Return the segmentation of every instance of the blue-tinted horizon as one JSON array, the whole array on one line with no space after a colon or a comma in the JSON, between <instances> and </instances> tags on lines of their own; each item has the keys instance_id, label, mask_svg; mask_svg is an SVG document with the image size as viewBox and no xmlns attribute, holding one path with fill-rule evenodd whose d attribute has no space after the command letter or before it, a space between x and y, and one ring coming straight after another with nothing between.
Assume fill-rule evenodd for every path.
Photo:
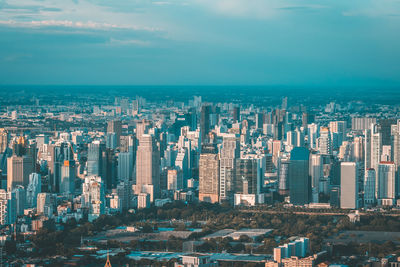
<instances>
[{"instance_id":1,"label":"blue-tinted horizon","mask_svg":"<svg viewBox=\"0 0 400 267\"><path fill-rule=\"evenodd\" d=\"M38 0L0 0L0 85L105 85L112 86L125 85L216 86L262 86L344 88L395 88L400 85L400 2L395 0L344 1L286 0L213 0L177 0L155 1L145 0L123 1L68 0L64 1Z\"/></svg>"}]
</instances>

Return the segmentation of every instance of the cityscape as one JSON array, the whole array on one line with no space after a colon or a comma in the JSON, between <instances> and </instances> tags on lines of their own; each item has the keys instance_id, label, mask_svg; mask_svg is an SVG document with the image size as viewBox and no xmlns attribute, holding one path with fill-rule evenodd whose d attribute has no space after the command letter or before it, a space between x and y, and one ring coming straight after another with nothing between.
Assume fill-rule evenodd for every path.
<instances>
[{"instance_id":1,"label":"cityscape","mask_svg":"<svg viewBox=\"0 0 400 267\"><path fill-rule=\"evenodd\" d=\"M0 267L121 266L174 267L400 267L400 0L61 0L0 0Z\"/></svg>"},{"instance_id":2,"label":"cityscape","mask_svg":"<svg viewBox=\"0 0 400 267\"><path fill-rule=\"evenodd\" d=\"M230 93L230 102L220 102L219 97L207 95L191 95L192 88L181 87L163 100L157 96L157 92L167 95L162 87L151 88L152 95L140 96L140 88L121 88L100 97L90 89L68 88L68 94L50 87L36 93L31 88L10 87L1 94L0 164L1 175L0 206L2 265L7 266L98 266L106 264L116 266L398 266L400 227L400 187L398 169L400 162L400 105L389 99L373 104L364 101L368 95L349 101L342 99L332 100L330 94L315 96L318 91L310 92L309 97L293 97L270 94L243 97L241 91L253 88L242 88ZM199 90L224 90L218 87ZM176 94L180 101L172 101Z\"/></svg>"}]
</instances>

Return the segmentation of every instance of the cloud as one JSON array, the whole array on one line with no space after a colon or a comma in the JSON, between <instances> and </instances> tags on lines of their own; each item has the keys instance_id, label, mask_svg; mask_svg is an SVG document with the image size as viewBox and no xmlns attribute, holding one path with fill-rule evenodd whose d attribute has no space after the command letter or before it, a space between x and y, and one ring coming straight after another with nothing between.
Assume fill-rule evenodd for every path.
<instances>
[{"instance_id":1,"label":"cloud","mask_svg":"<svg viewBox=\"0 0 400 267\"><path fill-rule=\"evenodd\" d=\"M137 39L123 40L118 39L110 38L110 40L109 44L112 45L125 45L142 46L150 46L151 44L151 42L150 41L146 41Z\"/></svg>"},{"instance_id":2,"label":"cloud","mask_svg":"<svg viewBox=\"0 0 400 267\"><path fill-rule=\"evenodd\" d=\"M149 27L145 27L133 25L122 25L107 23L101 23L89 21L87 22L64 20L35 20L27 22L11 20L0 20L0 25L12 27L21 27L26 28L30 27L34 28L43 27L62 27L69 28L86 29L105 30L109 30L114 29L140 31L156 32L160 32L163 30L159 28Z\"/></svg>"}]
</instances>

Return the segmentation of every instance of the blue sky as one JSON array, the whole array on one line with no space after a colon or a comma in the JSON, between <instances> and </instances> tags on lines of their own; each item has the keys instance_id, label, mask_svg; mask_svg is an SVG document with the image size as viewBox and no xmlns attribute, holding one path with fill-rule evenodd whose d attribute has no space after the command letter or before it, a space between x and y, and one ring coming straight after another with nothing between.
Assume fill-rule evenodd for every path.
<instances>
[{"instance_id":1,"label":"blue sky","mask_svg":"<svg viewBox=\"0 0 400 267\"><path fill-rule=\"evenodd\" d=\"M0 0L0 84L29 84L160 85L272 85L305 86L400 86L400 0L394 0L156 0Z\"/></svg>"}]
</instances>

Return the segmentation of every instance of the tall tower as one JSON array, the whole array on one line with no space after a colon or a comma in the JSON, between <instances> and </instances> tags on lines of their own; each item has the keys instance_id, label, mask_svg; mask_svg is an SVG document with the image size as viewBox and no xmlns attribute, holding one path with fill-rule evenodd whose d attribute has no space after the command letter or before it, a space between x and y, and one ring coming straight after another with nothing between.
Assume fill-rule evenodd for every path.
<instances>
[{"instance_id":1,"label":"tall tower","mask_svg":"<svg viewBox=\"0 0 400 267\"><path fill-rule=\"evenodd\" d=\"M75 161L73 160L65 160L61 168L60 192L60 193L67 194L73 194L75 191L75 182L76 174Z\"/></svg>"},{"instance_id":2,"label":"tall tower","mask_svg":"<svg viewBox=\"0 0 400 267\"><path fill-rule=\"evenodd\" d=\"M4 152L6 149L8 145L8 134L7 130L3 129L5 128L0 128L0 154Z\"/></svg>"},{"instance_id":3,"label":"tall tower","mask_svg":"<svg viewBox=\"0 0 400 267\"><path fill-rule=\"evenodd\" d=\"M136 161L137 165L136 170L136 184L134 187L135 194L146 193L150 194L150 201L154 201L159 195L160 187L160 153L154 139L151 135L147 134L143 134L140 140L139 145L137 151L137 157Z\"/></svg>"},{"instance_id":4,"label":"tall tower","mask_svg":"<svg viewBox=\"0 0 400 267\"><path fill-rule=\"evenodd\" d=\"M396 168L394 163L392 162L380 162L378 165L378 177L376 185L376 189L378 202L382 202L383 199L388 199L391 204L389 205L393 205L394 201L396 198Z\"/></svg>"},{"instance_id":5,"label":"tall tower","mask_svg":"<svg viewBox=\"0 0 400 267\"><path fill-rule=\"evenodd\" d=\"M302 205L310 203L311 191L311 181L309 173L309 150L303 147L295 147L290 153L289 176L290 200L291 203L297 205Z\"/></svg>"},{"instance_id":6,"label":"tall tower","mask_svg":"<svg viewBox=\"0 0 400 267\"><path fill-rule=\"evenodd\" d=\"M94 141L88 145L88 150L87 169L87 173L90 177L91 176L93 175L102 177L104 180L103 165L103 159L102 161L103 155L103 151L105 151L105 145L99 141L95 140L97 141Z\"/></svg>"},{"instance_id":7,"label":"tall tower","mask_svg":"<svg viewBox=\"0 0 400 267\"><path fill-rule=\"evenodd\" d=\"M233 121L235 122L239 122L240 120L240 108L239 106L235 106L234 108L233 106Z\"/></svg>"},{"instance_id":8,"label":"tall tower","mask_svg":"<svg viewBox=\"0 0 400 267\"><path fill-rule=\"evenodd\" d=\"M208 134L210 130L210 121L211 105L209 104L204 104L201 108L200 124L201 140L202 144L204 144L208 143Z\"/></svg>"},{"instance_id":9,"label":"tall tower","mask_svg":"<svg viewBox=\"0 0 400 267\"><path fill-rule=\"evenodd\" d=\"M320 153L320 154L331 155L332 153L332 144L330 131L328 127L321 127L320 130L320 136L318 139L318 149Z\"/></svg>"},{"instance_id":10,"label":"tall tower","mask_svg":"<svg viewBox=\"0 0 400 267\"><path fill-rule=\"evenodd\" d=\"M234 134L230 134L223 137L223 140L220 157L220 202L227 201L233 203L235 184L234 186L235 178L235 160L240 157L240 146L239 139Z\"/></svg>"},{"instance_id":11,"label":"tall tower","mask_svg":"<svg viewBox=\"0 0 400 267\"><path fill-rule=\"evenodd\" d=\"M364 205L367 206L373 205L376 201L376 171L373 169L368 169L365 171L364 184Z\"/></svg>"},{"instance_id":12,"label":"tall tower","mask_svg":"<svg viewBox=\"0 0 400 267\"><path fill-rule=\"evenodd\" d=\"M319 202L319 185L320 181L323 177L323 165L322 156L319 154L312 154L310 158L310 172L311 178L312 196L312 200L315 204Z\"/></svg>"},{"instance_id":13,"label":"tall tower","mask_svg":"<svg viewBox=\"0 0 400 267\"><path fill-rule=\"evenodd\" d=\"M359 181L358 182L359 175L359 171L358 164L354 162L341 162L341 173L340 196L340 207L346 209L359 209L359 185L358 187Z\"/></svg>"},{"instance_id":14,"label":"tall tower","mask_svg":"<svg viewBox=\"0 0 400 267\"><path fill-rule=\"evenodd\" d=\"M114 133L115 135L116 142L118 147L120 146L120 139L122 132L122 122L119 120L112 120L114 121L109 121L107 125L107 133Z\"/></svg>"},{"instance_id":15,"label":"tall tower","mask_svg":"<svg viewBox=\"0 0 400 267\"><path fill-rule=\"evenodd\" d=\"M199 161L199 200L208 202L215 203L219 201L219 161L218 155L216 149L214 145L206 145L208 146L203 146Z\"/></svg>"},{"instance_id":16,"label":"tall tower","mask_svg":"<svg viewBox=\"0 0 400 267\"><path fill-rule=\"evenodd\" d=\"M13 155L13 156L7 159L7 190L10 191L18 185L22 185L26 188L29 183L29 176L33 171L32 167L33 163L32 157L26 155L20 156Z\"/></svg>"}]
</instances>

